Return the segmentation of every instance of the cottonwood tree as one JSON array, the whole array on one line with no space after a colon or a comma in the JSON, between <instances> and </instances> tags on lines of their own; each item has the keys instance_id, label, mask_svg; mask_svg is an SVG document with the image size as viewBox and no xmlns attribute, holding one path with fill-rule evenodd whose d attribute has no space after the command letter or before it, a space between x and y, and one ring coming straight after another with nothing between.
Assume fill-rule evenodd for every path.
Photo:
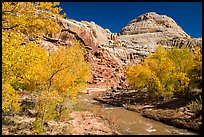
<instances>
[{"instance_id":1,"label":"cottonwood tree","mask_svg":"<svg viewBox=\"0 0 204 137\"><path fill-rule=\"evenodd\" d=\"M38 54L44 49L40 49L38 36L45 35L51 33L57 33L60 31L60 27L56 20L59 15L61 8L56 7L59 3L53 2L55 3L49 2L2 2L2 83L7 90L2 91L5 96L3 96L3 110L11 111L8 106L19 106L12 104L17 101L11 101L10 105L5 101L9 98L10 100L14 99L10 95L8 89L15 88L13 89L23 88L27 85L28 88L29 83L28 79L25 79L25 77L31 77L35 75L29 76L33 72L29 70L37 65L39 60L42 60L40 56L44 53ZM33 85L29 87L35 88Z\"/></svg>"},{"instance_id":2,"label":"cottonwood tree","mask_svg":"<svg viewBox=\"0 0 204 137\"><path fill-rule=\"evenodd\" d=\"M35 127L40 129L43 128L44 123L51 119L55 118L58 114L59 109L55 109L60 107L66 98L70 98L76 101L76 95L86 87L86 82L90 77L90 67L84 59L85 50L83 49L83 45L77 42L72 47L65 47L59 46L57 50L51 52L48 56L46 49L42 48L39 43L41 36L60 32L62 28L57 21L57 19L64 16L59 15L61 8L56 6L60 3L52 2L3 2L2 5L2 83L3 87L2 94L2 107L3 111L12 112L18 112L20 109L20 100L19 96L16 92L19 88L35 94L36 95L35 102L35 110L38 112L36 116Z\"/></svg>"},{"instance_id":3,"label":"cottonwood tree","mask_svg":"<svg viewBox=\"0 0 204 137\"><path fill-rule=\"evenodd\" d=\"M191 52L188 48L184 46L180 48L176 47L172 47L172 48L168 50L161 45L156 48L155 53L148 55L146 59L142 62L140 64L128 67L126 73L128 80L129 85L135 88L147 88L148 94L156 97L161 96L167 98L175 96L183 97L190 89L197 87L201 84L202 81L201 74L202 76L201 57L202 59L201 52L196 48L195 53ZM196 72L193 70L197 70ZM194 80L197 79L197 81Z\"/></svg>"},{"instance_id":4,"label":"cottonwood tree","mask_svg":"<svg viewBox=\"0 0 204 137\"><path fill-rule=\"evenodd\" d=\"M90 79L91 75L90 70L90 65L86 62L84 57L85 53L85 52L80 45L80 43L75 43L74 46L68 47L59 47L58 51L54 51L48 56L48 60L44 67L47 70L44 77L46 77L46 82L43 86L43 90L40 92L41 94L38 99L36 99L37 108L38 116L38 122L40 122L42 128L44 123L48 121L50 118L48 117L56 117L59 112L56 111L56 107L63 107L62 105L65 101L67 98L71 98L72 100L76 100L76 96L79 92L84 90L87 84L85 83Z\"/></svg>"}]
</instances>

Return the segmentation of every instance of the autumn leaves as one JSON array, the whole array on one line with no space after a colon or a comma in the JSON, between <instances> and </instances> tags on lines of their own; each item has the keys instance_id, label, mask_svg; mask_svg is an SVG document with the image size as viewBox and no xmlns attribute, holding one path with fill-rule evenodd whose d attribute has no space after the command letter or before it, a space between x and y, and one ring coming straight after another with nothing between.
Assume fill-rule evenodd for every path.
<instances>
[{"instance_id":1,"label":"autumn leaves","mask_svg":"<svg viewBox=\"0 0 204 137\"><path fill-rule=\"evenodd\" d=\"M176 47L172 47L172 48L168 50L164 48L164 47L160 45L156 49L154 54L149 54L144 61L137 65L128 67L126 74L127 74L128 81L130 86L136 88L147 88L149 94L155 97L162 96L167 98L171 97L180 96L180 97L185 95L189 89L196 88L200 88L202 80L202 54L200 50L196 46L194 52L191 52L188 48L184 46L180 48Z\"/></svg>"},{"instance_id":2,"label":"autumn leaves","mask_svg":"<svg viewBox=\"0 0 204 137\"><path fill-rule=\"evenodd\" d=\"M47 2L36 3L30 2L4 2L2 5L2 48L2 84L3 88L2 93L2 106L3 112L8 112L15 113L20 111L21 107L20 98L16 91L17 90L21 89L27 92L36 93L37 96L34 101L35 105L34 109L37 111L36 120L34 124L35 129L43 130L44 123L50 120L60 116L65 109L62 105L66 98L70 98L76 101L76 95L86 87L86 82L90 77L90 67L84 58L85 51L81 43L77 42L71 47L67 47L59 46L57 50L47 54L47 51L39 45L40 38L39 36L45 35L53 33L58 33L61 29L61 27L56 20L49 15L59 17L60 8L56 7L59 3ZM32 40L27 39L32 36ZM3 29L6 27L10 29ZM60 110L55 108L61 108Z\"/></svg>"}]
</instances>

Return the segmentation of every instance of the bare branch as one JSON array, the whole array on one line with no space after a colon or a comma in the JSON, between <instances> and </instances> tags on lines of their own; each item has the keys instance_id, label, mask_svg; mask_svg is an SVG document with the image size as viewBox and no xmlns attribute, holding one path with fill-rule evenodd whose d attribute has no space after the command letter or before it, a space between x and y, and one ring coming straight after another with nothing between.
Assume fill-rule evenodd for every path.
<instances>
[{"instance_id":1,"label":"bare branch","mask_svg":"<svg viewBox=\"0 0 204 137\"><path fill-rule=\"evenodd\" d=\"M9 10L5 11L2 11L2 14L11 12L12 13L13 13L17 6L18 2L17 2L15 6L12 10L8 11Z\"/></svg>"},{"instance_id":2,"label":"bare branch","mask_svg":"<svg viewBox=\"0 0 204 137\"><path fill-rule=\"evenodd\" d=\"M2 27L2 29L7 30L9 30L19 26L19 24L16 24L16 25L9 27Z\"/></svg>"}]
</instances>

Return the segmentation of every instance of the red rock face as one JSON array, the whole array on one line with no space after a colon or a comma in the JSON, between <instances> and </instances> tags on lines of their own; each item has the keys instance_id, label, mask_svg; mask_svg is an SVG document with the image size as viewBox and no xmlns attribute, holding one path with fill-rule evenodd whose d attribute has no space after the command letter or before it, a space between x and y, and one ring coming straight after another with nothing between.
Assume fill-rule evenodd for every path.
<instances>
[{"instance_id":1,"label":"red rock face","mask_svg":"<svg viewBox=\"0 0 204 137\"><path fill-rule=\"evenodd\" d=\"M122 67L116 62L113 61L110 55L106 50L99 48L95 51L89 51L88 57L88 61L92 67L91 74L92 72L92 79L89 83L91 87L102 87L109 88L113 87L115 88L117 87L124 88L128 85L127 84L125 76L125 68L124 66Z\"/></svg>"},{"instance_id":2,"label":"red rock face","mask_svg":"<svg viewBox=\"0 0 204 137\"><path fill-rule=\"evenodd\" d=\"M181 37L186 39L187 35L171 18L170 18L163 15L159 15L155 13L149 13L142 15L132 21L125 27L121 30L120 35L112 33L107 29L104 29L98 25L93 22L82 21L80 22L70 19L59 19L64 28L59 35L51 36L50 41L49 40L42 42L42 46L46 47L49 53L51 47L52 51L53 49L57 48L57 45L73 45L74 40L78 40L82 42L87 50L86 58L88 63L90 63L91 67L92 79L88 82L90 87L105 87L103 88L118 87L125 88L127 85L127 81L125 75L126 66L138 63L143 59L150 53L153 53L157 43L165 43L163 44L170 48L172 44L179 43ZM179 40L177 41L171 39L178 35L176 33L180 32L178 36ZM203 40L197 38L196 43ZM170 44L168 44L167 37L169 41L170 39ZM54 40L56 42L51 42ZM165 19L165 21L162 20Z\"/></svg>"},{"instance_id":3,"label":"red rock face","mask_svg":"<svg viewBox=\"0 0 204 137\"><path fill-rule=\"evenodd\" d=\"M108 40L110 40L117 43L118 41L117 37L113 34L108 34L111 33L104 30L104 29L99 26L99 28L95 23L91 23L87 22L83 23L67 19L63 19L61 22L64 27L60 34L55 35L51 35L52 39L57 39L62 43L66 45L72 45L75 40L78 40L84 43L85 47L87 51L86 57L88 64L89 62L92 68L91 70L92 76L91 80L88 83L90 88L91 87L99 87L108 88L115 87L113 88L119 87L124 88L127 84L125 76L125 67L117 63L119 62L114 61L109 52L101 46L104 40L104 43L108 43ZM44 48L45 46L49 53L51 48L53 50L57 49L57 44L53 43L52 42L48 40L49 41L42 41L41 44ZM52 46L55 45L54 47Z\"/></svg>"}]
</instances>

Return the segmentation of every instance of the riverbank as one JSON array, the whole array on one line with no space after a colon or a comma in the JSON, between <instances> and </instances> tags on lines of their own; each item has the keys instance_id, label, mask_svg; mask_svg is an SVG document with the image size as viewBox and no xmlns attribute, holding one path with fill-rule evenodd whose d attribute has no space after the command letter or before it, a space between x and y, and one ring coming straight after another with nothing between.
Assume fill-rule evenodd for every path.
<instances>
[{"instance_id":1,"label":"riverbank","mask_svg":"<svg viewBox=\"0 0 204 137\"><path fill-rule=\"evenodd\" d=\"M69 109L67 113L67 116L59 120L52 120L45 123L45 130L42 132L38 132L32 129L33 127L32 125L35 120L35 111L31 109L27 109L18 113L14 116L2 113L2 135L118 135L119 133L112 128L113 126L111 122L99 115L103 115L101 114L96 114L86 108L86 105L84 106L78 102L76 103L70 103L69 101ZM26 99L25 98L24 105L29 108L32 108L32 102L26 103Z\"/></svg>"},{"instance_id":2,"label":"riverbank","mask_svg":"<svg viewBox=\"0 0 204 137\"><path fill-rule=\"evenodd\" d=\"M165 104L159 105L158 100L149 100L146 98L146 94L142 93L128 92L119 92L115 93L111 92L101 91L101 88L93 89L89 89L89 93L85 94L81 94L77 96L78 100L77 103L67 103L72 107L71 111L67 113L69 117L59 120L53 120L46 123L45 122L46 128L45 132L37 133L32 130L32 124L35 120L34 113L32 110L28 109L30 113L19 114L14 116L2 115L2 134L5 135L70 135L110 135L129 134L133 135L146 134L158 135L159 134L195 134L184 130L179 130L170 126L164 125L160 122L144 118L140 114L153 119L157 117L159 118L158 121L163 121L161 120L166 114L168 118L170 116L176 108L174 109L172 108L172 112L168 109L161 108ZM166 103L166 107L177 107L171 104ZM115 106L122 106L133 111L128 111L121 107L113 107ZM185 102L183 102L183 109L185 112ZM101 100L101 101L92 100L97 98ZM112 103L114 106L106 105ZM180 110L176 111L179 112L182 108L180 106ZM166 110L167 111L162 111L158 109ZM153 108L156 107L156 103L158 108ZM175 102L179 102L176 99ZM182 103L179 104L182 106Z\"/></svg>"},{"instance_id":3,"label":"riverbank","mask_svg":"<svg viewBox=\"0 0 204 137\"><path fill-rule=\"evenodd\" d=\"M116 90L110 90L109 92L103 93L94 98L94 99L98 101L116 106L124 107L129 110L138 112L139 113L143 116L152 119L165 123L169 125L174 126L180 128L187 129L195 132L201 134L202 118L202 111L198 111L199 107L203 107L201 106L203 105L196 101L199 99L200 93L196 93L189 97L188 98L178 99L177 98L169 100L165 100L154 98L149 98L146 93L146 92L137 91L131 90L133 91L118 90L116 93Z\"/></svg>"},{"instance_id":4,"label":"riverbank","mask_svg":"<svg viewBox=\"0 0 204 137\"><path fill-rule=\"evenodd\" d=\"M13 117L9 116L3 116L2 127L2 135L117 135L118 133L114 131L111 127L110 123L102 118L93 114L92 112L88 111L74 111L69 114L69 119L61 121L57 121L53 120L46 123L46 129L44 132L38 133L32 130L32 124L35 120L36 119L25 115L21 116L17 115Z\"/></svg>"}]
</instances>

